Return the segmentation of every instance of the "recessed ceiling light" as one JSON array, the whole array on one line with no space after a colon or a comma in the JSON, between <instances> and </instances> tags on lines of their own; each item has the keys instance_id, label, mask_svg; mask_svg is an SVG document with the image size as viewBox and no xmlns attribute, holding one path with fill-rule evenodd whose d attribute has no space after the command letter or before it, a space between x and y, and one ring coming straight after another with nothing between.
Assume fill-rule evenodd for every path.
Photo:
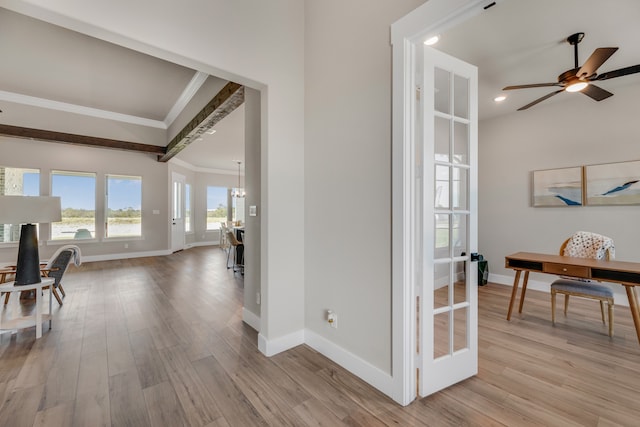
<instances>
[{"instance_id":1,"label":"recessed ceiling light","mask_svg":"<svg viewBox=\"0 0 640 427\"><path fill-rule=\"evenodd\" d=\"M430 46L435 45L439 40L439 35L435 35L425 40L424 43L425 45Z\"/></svg>"},{"instance_id":2,"label":"recessed ceiling light","mask_svg":"<svg viewBox=\"0 0 640 427\"><path fill-rule=\"evenodd\" d=\"M501 102L505 100L507 96L501 95L494 98L495 103L496 102Z\"/></svg>"}]
</instances>

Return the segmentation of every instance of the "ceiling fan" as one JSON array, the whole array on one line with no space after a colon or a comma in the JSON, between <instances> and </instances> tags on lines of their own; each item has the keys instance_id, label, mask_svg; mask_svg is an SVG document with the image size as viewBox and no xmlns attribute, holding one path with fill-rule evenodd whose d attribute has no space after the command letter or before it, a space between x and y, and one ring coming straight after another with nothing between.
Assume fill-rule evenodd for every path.
<instances>
[{"instance_id":1,"label":"ceiling fan","mask_svg":"<svg viewBox=\"0 0 640 427\"><path fill-rule=\"evenodd\" d=\"M560 87L562 88L550 93L518 109L518 111L525 110L563 91L572 92L581 92L596 101L601 101L613 95L613 93L607 91L593 84L592 82L610 79L640 72L640 64L619 69L603 73L598 75L595 71L619 49L615 47L597 48L580 68L578 64L578 45L584 37L584 33L580 32L570 36L565 40L570 44L574 46L574 60L575 68L566 71L558 76L558 82L550 83L527 84L523 85L508 86L502 89L507 90L542 87Z\"/></svg>"}]
</instances>

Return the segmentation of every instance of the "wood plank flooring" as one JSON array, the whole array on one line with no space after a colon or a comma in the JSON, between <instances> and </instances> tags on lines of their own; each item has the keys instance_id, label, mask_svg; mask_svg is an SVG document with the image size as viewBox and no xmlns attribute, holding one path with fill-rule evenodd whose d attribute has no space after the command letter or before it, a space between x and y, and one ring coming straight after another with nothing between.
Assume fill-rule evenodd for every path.
<instances>
[{"instance_id":1,"label":"wood plank flooring","mask_svg":"<svg viewBox=\"0 0 640 427\"><path fill-rule=\"evenodd\" d=\"M67 271L64 282L67 295L61 308L54 302L53 328L36 341L34 328L0 334L0 425L4 427L59 426L450 426L636 426L640 425L640 349L628 308L616 306L614 338L609 340L606 326L601 321L597 302L572 299L567 318L559 310L555 327L550 324L550 294L529 290L523 314L505 320L510 288L493 284L479 288L479 375L404 408L305 345L267 359L257 351L257 333L242 323L242 277L225 268L226 254L216 246L186 250L169 256L89 263ZM0 308L3 317L34 309L13 296L8 306Z\"/></svg>"}]
</instances>

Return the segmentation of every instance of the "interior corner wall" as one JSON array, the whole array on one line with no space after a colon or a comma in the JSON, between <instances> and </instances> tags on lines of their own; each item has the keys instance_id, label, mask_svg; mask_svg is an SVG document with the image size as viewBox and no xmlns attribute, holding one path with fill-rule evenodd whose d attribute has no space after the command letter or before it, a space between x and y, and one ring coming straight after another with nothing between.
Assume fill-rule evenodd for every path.
<instances>
[{"instance_id":1,"label":"interior corner wall","mask_svg":"<svg viewBox=\"0 0 640 427\"><path fill-rule=\"evenodd\" d=\"M244 260L245 266L244 289L244 309L252 313L255 319L259 319L261 315L259 301L256 293L261 293L261 220L262 216L261 197L261 151L260 146L261 122L260 118L261 108L261 101L260 92L249 88L245 88L245 189L246 193L245 206ZM250 206L256 206L256 215L252 216L250 212Z\"/></svg>"},{"instance_id":2,"label":"interior corner wall","mask_svg":"<svg viewBox=\"0 0 640 427\"><path fill-rule=\"evenodd\" d=\"M348 354L386 374L391 374L391 62L390 24L424 2L417 0L383 0L373 4L366 0L305 1L305 285L305 320L308 336L314 336L342 354ZM329 308L338 315L338 329L331 328L326 320L326 312Z\"/></svg>"},{"instance_id":3,"label":"interior corner wall","mask_svg":"<svg viewBox=\"0 0 640 427\"><path fill-rule=\"evenodd\" d=\"M637 101L640 97L640 86L624 85L614 88L607 85L607 89L616 95L597 103L583 95L561 93L558 97L575 97L565 102L543 102L528 110L479 123L479 250L489 262L490 276L511 285L514 272L504 268L504 256L520 251L557 253L562 242L576 231L591 231L614 238L617 260L640 262L640 254L636 247L640 237L639 217L640 206L531 207L531 171L588 165L640 160L640 122L637 111ZM530 280L549 283L553 276L533 274ZM615 302L625 302L626 295L623 296Z\"/></svg>"}]
</instances>

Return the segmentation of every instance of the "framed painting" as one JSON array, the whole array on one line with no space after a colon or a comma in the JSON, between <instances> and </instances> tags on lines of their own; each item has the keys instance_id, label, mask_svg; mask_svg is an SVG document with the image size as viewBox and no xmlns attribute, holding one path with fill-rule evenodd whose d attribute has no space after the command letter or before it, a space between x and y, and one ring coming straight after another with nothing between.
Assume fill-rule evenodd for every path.
<instances>
[{"instance_id":1,"label":"framed painting","mask_svg":"<svg viewBox=\"0 0 640 427\"><path fill-rule=\"evenodd\" d=\"M532 176L532 203L534 207L583 206L583 171L582 167L571 167L567 168L533 171Z\"/></svg>"},{"instance_id":2,"label":"framed painting","mask_svg":"<svg viewBox=\"0 0 640 427\"><path fill-rule=\"evenodd\" d=\"M585 166L586 196L586 205L640 205L640 161L629 161L616 163L593 165Z\"/></svg>"}]
</instances>

